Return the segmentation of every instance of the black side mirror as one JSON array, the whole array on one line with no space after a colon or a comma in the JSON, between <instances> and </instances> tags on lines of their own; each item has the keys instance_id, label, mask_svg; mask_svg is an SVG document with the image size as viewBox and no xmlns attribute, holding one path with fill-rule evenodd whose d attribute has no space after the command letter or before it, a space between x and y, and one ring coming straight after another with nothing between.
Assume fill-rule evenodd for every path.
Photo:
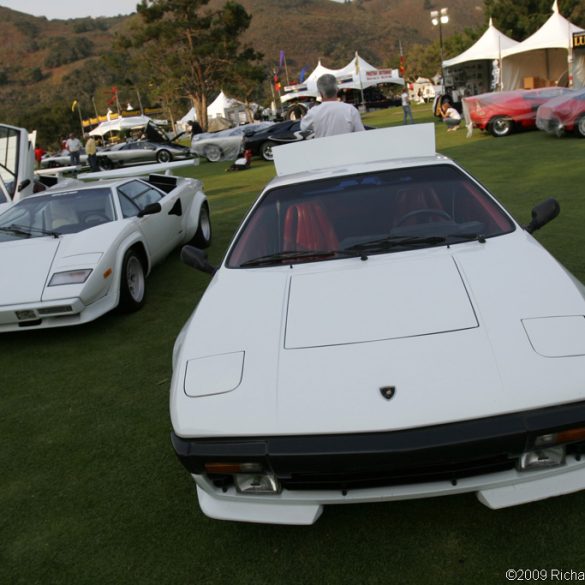
<instances>
[{"instance_id":1,"label":"black side mirror","mask_svg":"<svg viewBox=\"0 0 585 585\"><path fill-rule=\"evenodd\" d=\"M180 255L182 262L193 268L209 274L213 276L217 270L217 268L210 264L208 261L206 252L190 245L186 245L182 247Z\"/></svg>"},{"instance_id":2,"label":"black side mirror","mask_svg":"<svg viewBox=\"0 0 585 585\"><path fill-rule=\"evenodd\" d=\"M29 179L25 179L25 180L21 182L18 186L18 192L22 191L23 190L31 184L31 180Z\"/></svg>"},{"instance_id":3,"label":"black side mirror","mask_svg":"<svg viewBox=\"0 0 585 585\"><path fill-rule=\"evenodd\" d=\"M161 203L156 202L149 204L136 215L140 218L149 215L155 214L161 212L162 208L160 204Z\"/></svg>"},{"instance_id":4,"label":"black side mirror","mask_svg":"<svg viewBox=\"0 0 585 585\"><path fill-rule=\"evenodd\" d=\"M532 218L529 224L526 225L524 229L530 233L532 233L547 224L559 215L560 211L560 206L557 200L553 198L550 198L535 206L532 210Z\"/></svg>"}]
</instances>

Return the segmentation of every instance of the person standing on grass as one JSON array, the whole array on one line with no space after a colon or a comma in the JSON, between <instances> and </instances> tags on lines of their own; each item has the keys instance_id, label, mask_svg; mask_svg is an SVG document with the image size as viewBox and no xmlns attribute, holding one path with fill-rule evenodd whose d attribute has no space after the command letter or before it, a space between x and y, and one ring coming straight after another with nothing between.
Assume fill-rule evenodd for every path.
<instances>
[{"instance_id":1,"label":"person standing on grass","mask_svg":"<svg viewBox=\"0 0 585 585\"><path fill-rule=\"evenodd\" d=\"M71 133L66 143L66 148L69 152L70 156L70 163L72 166L76 166L80 164L80 154L82 146L80 140L76 137L74 133Z\"/></svg>"},{"instance_id":2,"label":"person standing on grass","mask_svg":"<svg viewBox=\"0 0 585 585\"><path fill-rule=\"evenodd\" d=\"M301 120L300 126L302 130L314 131L316 138L361 131L365 130L358 111L353 105L338 101L337 96L338 87L336 78L331 74L324 74L317 79L317 88L322 98L322 103L312 108Z\"/></svg>"},{"instance_id":3,"label":"person standing on grass","mask_svg":"<svg viewBox=\"0 0 585 585\"><path fill-rule=\"evenodd\" d=\"M401 97L401 102L403 110L403 125L408 124L408 118L410 118L410 124L414 123L410 102L410 99L407 87L405 86L403 89Z\"/></svg>"},{"instance_id":4,"label":"person standing on grass","mask_svg":"<svg viewBox=\"0 0 585 585\"><path fill-rule=\"evenodd\" d=\"M99 167L97 157L97 148L95 139L86 133L85 137L86 139L85 150L88 157L88 161L90 168L90 172L95 172L99 171Z\"/></svg>"}]
</instances>

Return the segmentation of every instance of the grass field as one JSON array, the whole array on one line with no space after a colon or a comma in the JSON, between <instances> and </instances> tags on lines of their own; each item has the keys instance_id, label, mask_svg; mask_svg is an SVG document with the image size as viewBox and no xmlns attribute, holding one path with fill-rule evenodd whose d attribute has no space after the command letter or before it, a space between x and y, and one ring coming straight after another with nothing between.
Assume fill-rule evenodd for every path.
<instances>
[{"instance_id":1,"label":"grass field","mask_svg":"<svg viewBox=\"0 0 585 585\"><path fill-rule=\"evenodd\" d=\"M148 278L147 303L141 312L126 316L113 313L82 327L2 335L0 339L0 584L142 585L328 583L383 584L504 584L507 568L585 570L585 492L501 511L488 511L471 495L380 504L329 507L313 527L286 527L238 524L208 520L199 510L192 481L175 458L169 439L168 395L172 342L208 284L208 278L179 263L177 250ZM585 141L570 137L559 140L537 131L498 139L478 134L467 140L463 131L448 133L439 124L436 129L438 150L459 162L492 190L521 223L529 220L531 207L548 196L557 196L562 208L560 217L537 234L542 243L580 279L585 281L584 236L585 208ZM218 262L243 215L273 173L273 165L255 160L249 172L224 173L228 163L203 163L192 173L203 180L211 203L214 232L211 260ZM400 108L366 115L367 123L378 127L401 122ZM421 106L414 111L416 121L431 121L429 107Z\"/></svg>"}]
</instances>

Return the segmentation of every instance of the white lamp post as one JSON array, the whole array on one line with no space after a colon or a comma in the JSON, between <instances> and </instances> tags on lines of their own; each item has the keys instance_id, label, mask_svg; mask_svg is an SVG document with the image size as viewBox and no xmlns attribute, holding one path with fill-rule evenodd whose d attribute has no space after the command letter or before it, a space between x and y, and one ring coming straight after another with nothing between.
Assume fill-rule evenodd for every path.
<instances>
[{"instance_id":1,"label":"white lamp post","mask_svg":"<svg viewBox=\"0 0 585 585\"><path fill-rule=\"evenodd\" d=\"M434 10L430 12L431 20L432 24L439 27L440 45L441 72L442 84L442 93L445 94L445 78L443 66L443 44L442 25L449 23L448 8L442 8L439 10Z\"/></svg>"}]
</instances>

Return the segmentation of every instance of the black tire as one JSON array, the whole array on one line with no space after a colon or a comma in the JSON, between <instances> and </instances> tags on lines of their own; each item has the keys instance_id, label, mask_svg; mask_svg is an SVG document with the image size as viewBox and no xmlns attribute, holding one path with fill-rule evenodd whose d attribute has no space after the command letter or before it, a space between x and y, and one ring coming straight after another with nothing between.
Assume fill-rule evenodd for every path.
<instances>
[{"instance_id":1,"label":"black tire","mask_svg":"<svg viewBox=\"0 0 585 585\"><path fill-rule=\"evenodd\" d=\"M260 149L260 153L263 159L267 161L273 161L273 157L272 148L276 145L273 141L268 140L261 145Z\"/></svg>"},{"instance_id":2,"label":"black tire","mask_svg":"<svg viewBox=\"0 0 585 585\"><path fill-rule=\"evenodd\" d=\"M210 246L212 237L212 230L209 209L208 204L204 203L200 209L198 226L195 235L192 240L192 244L198 248L203 249Z\"/></svg>"},{"instance_id":3,"label":"black tire","mask_svg":"<svg viewBox=\"0 0 585 585\"><path fill-rule=\"evenodd\" d=\"M120 293L119 308L122 312L129 313L137 311L144 305L146 289L145 282L145 275L144 266L138 254L134 250L130 249L124 255L120 277Z\"/></svg>"},{"instance_id":4,"label":"black tire","mask_svg":"<svg viewBox=\"0 0 585 585\"><path fill-rule=\"evenodd\" d=\"M223 154L221 148L216 145L212 144L205 147L204 151L204 155L209 162L217 162L221 160Z\"/></svg>"},{"instance_id":5,"label":"black tire","mask_svg":"<svg viewBox=\"0 0 585 585\"><path fill-rule=\"evenodd\" d=\"M585 138L585 114L582 114L576 121L574 126L574 130L577 135L582 138Z\"/></svg>"},{"instance_id":6,"label":"black tire","mask_svg":"<svg viewBox=\"0 0 585 585\"><path fill-rule=\"evenodd\" d=\"M513 120L505 116L496 116L490 120L488 124L488 131L495 137L502 137L507 136L512 133L514 128L514 124Z\"/></svg>"},{"instance_id":7,"label":"black tire","mask_svg":"<svg viewBox=\"0 0 585 585\"><path fill-rule=\"evenodd\" d=\"M157 152L156 158L158 163L168 163L172 161L172 156L171 152L165 149L161 149L161 150Z\"/></svg>"},{"instance_id":8,"label":"black tire","mask_svg":"<svg viewBox=\"0 0 585 585\"><path fill-rule=\"evenodd\" d=\"M98 160L98 164L100 169L106 171L113 169L113 164L111 160L106 157L99 157Z\"/></svg>"}]
</instances>

